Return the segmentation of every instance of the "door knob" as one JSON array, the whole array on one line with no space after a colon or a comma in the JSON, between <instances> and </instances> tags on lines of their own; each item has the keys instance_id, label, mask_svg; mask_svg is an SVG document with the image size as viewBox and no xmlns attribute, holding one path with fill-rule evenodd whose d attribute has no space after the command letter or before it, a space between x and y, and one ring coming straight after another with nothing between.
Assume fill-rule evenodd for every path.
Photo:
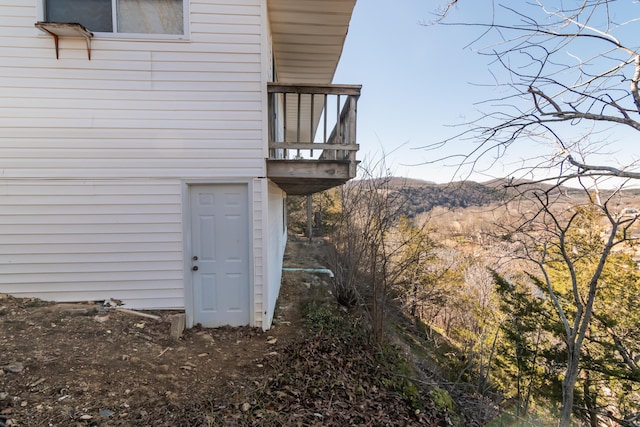
<instances>
[{"instance_id":1,"label":"door knob","mask_svg":"<svg viewBox=\"0 0 640 427\"><path fill-rule=\"evenodd\" d=\"M193 266L192 269L194 271L198 271L198 266Z\"/></svg>"}]
</instances>

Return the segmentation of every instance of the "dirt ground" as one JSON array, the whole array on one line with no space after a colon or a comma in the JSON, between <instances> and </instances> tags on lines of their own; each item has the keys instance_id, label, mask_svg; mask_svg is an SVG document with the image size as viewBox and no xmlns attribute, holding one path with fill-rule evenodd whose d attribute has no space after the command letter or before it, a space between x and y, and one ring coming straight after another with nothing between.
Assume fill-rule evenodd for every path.
<instances>
[{"instance_id":1,"label":"dirt ground","mask_svg":"<svg viewBox=\"0 0 640 427\"><path fill-rule=\"evenodd\" d=\"M5 417L7 426L118 425L184 425L183 409L204 398L209 402L232 401L234 396L241 397L273 370L272 362L291 343L303 334L299 309L301 300L309 297L312 282L318 283L317 277L302 273L285 273L274 327L267 332L249 327L186 330L178 340L170 337L171 317L175 312L147 312L160 316L158 321L110 308L106 309L99 303L73 304L53 304L34 299L18 299L0 293L0 424ZM227 407L209 408L214 412L251 410L251 403L238 400L239 408ZM304 251L289 262L290 266L305 265Z\"/></svg>"},{"instance_id":2,"label":"dirt ground","mask_svg":"<svg viewBox=\"0 0 640 427\"><path fill-rule=\"evenodd\" d=\"M350 337L349 326L344 337L329 331L311 330L303 317L302 306L311 302L321 305L320 318L326 307L341 313L325 276L301 272L285 272L273 327L268 332L248 327L186 330L179 339L170 337L171 319L175 312L147 312L161 317L156 320L102 306L98 303L72 304L53 304L34 299L17 299L0 293L0 426L209 426L416 425L450 425L446 415L434 410L432 402L425 400L422 413L409 405L396 389L387 389L395 380L386 374L364 340ZM323 267L317 260L317 247L292 239L288 247L284 265L289 267Z\"/></svg>"}]
</instances>

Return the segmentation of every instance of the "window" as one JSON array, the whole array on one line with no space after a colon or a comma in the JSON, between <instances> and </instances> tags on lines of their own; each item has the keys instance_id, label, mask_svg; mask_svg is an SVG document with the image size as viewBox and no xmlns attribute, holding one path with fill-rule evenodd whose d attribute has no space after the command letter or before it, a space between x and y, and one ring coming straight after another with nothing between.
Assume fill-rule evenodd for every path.
<instances>
[{"instance_id":1,"label":"window","mask_svg":"<svg viewBox=\"0 0 640 427\"><path fill-rule=\"evenodd\" d=\"M93 32L103 32L137 34L171 34L180 35L184 34L184 7L183 0L44 0L44 10L45 20L49 22L57 22L80 23Z\"/></svg>"}]
</instances>

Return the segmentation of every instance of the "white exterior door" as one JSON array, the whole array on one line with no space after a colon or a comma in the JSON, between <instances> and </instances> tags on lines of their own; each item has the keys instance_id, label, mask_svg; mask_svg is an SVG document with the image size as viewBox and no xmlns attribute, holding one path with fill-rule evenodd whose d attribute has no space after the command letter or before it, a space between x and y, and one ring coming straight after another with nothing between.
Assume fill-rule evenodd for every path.
<instances>
[{"instance_id":1,"label":"white exterior door","mask_svg":"<svg viewBox=\"0 0 640 427\"><path fill-rule=\"evenodd\" d=\"M248 195L248 186L240 184L217 184L213 185L190 185L190 197L192 257L190 268L192 273L193 319L194 324L200 323L206 327L214 327L226 325L238 326L250 324L249 234Z\"/></svg>"}]
</instances>

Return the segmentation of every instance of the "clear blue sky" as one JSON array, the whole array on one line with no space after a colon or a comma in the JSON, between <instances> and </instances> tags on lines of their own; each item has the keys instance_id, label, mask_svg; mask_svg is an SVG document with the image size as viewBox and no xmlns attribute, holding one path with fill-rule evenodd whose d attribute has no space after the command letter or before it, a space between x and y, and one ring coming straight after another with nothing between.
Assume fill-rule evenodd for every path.
<instances>
[{"instance_id":1,"label":"clear blue sky","mask_svg":"<svg viewBox=\"0 0 640 427\"><path fill-rule=\"evenodd\" d=\"M334 82L362 84L363 88L358 108L358 141L361 147L359 158L381 158L383 151L387 156L387 165L397 175L442 182L451 181L454 170L433 165L407 166L433 159L438 154L417 149L450 136L457 131L448 126L461 123L476 115L476 108L473 103L482 100L482 90L470 84L487 79L486 59L464 48L479 33L478 29L461 32L460 28L424 24L434 20L437 7L446 2L413 0L396 1L380 0L359 0L355 8L345 46ZM480 9L470 2L456 12L456 19L469 18Z\"/></svg>"},{"instance_id":2,"label":"clear blue sky","mask_svg":"<svg viewBox=\"0 0 640 427\"><path fill-rule=\"evenodd\" d=\"M441 157L445 153L420 150L419 148L442 140L459 132L462 128L452 128L479 116L479 102L496 96L496 87L481 86L492 83L492 77L488 70L490 58L481 56L466 47L480 35L481 28L422 24L434 21L436 9L445 4L447 0L406 0L400 1L378 0L359 0L356 4L342 57L334 81L340 83L362 84L363 88L358 107L358 141L360 145L359 159L380 158L383 152L387 154L387 165L395 175L442 182L467 178L455 173L455 168L432 164L411 166ZM461 2L448 20L459 22L489 22L492 1L483 1ZM480 181L506 175L520 159L533 156L532 151L540 148L521 144L519 152L513 153L506 168L494 168L489 175L475 175L470 178ZM629 2L630 16L640 16L640 2ZM640 151L636 143L633 156L639 157ZM464 149L463 141L451 149Z\"/></svg>"}]
</instances>

